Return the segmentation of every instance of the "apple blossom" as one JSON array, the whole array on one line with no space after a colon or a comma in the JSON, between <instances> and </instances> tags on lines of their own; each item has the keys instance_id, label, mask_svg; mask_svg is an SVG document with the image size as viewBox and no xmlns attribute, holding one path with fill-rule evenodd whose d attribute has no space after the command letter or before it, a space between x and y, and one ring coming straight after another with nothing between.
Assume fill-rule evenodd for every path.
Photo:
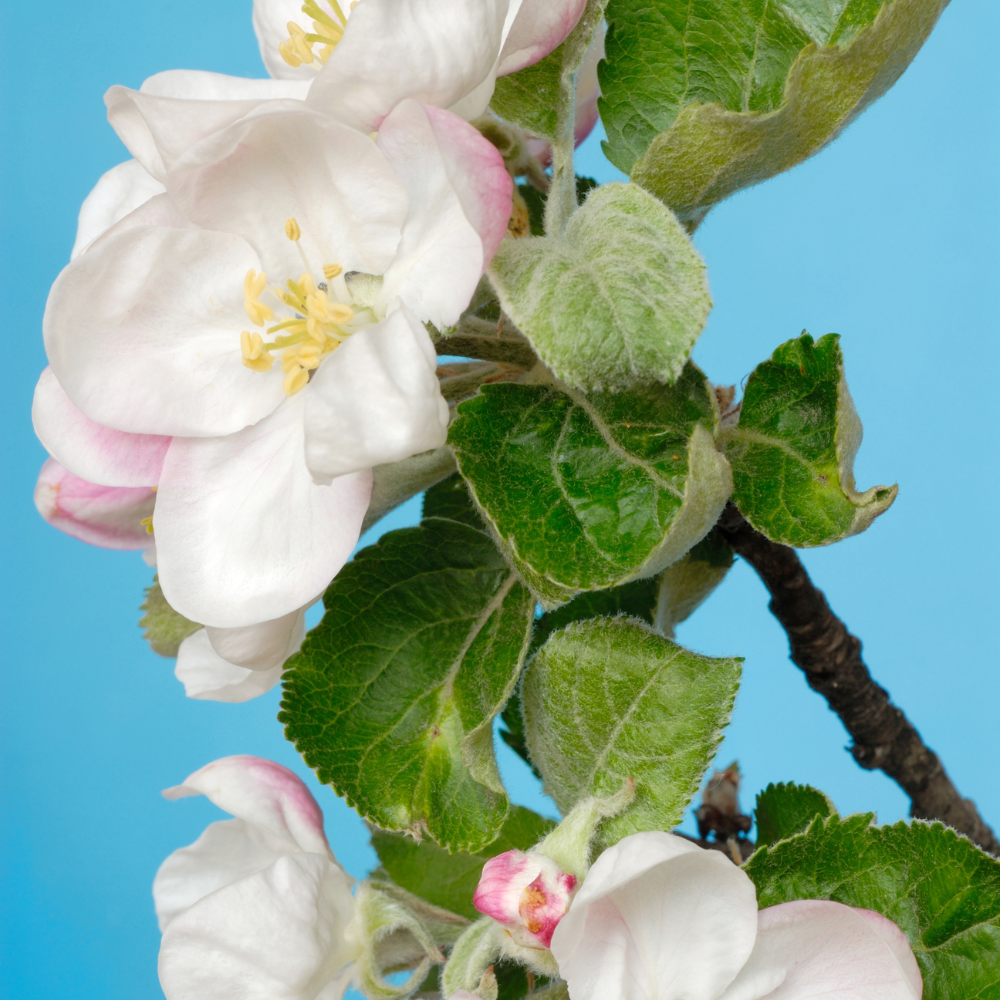
<instances>
[{"instance_id":1,"label":"apple blossom","mask_svg":"<svg viewBox=\"0 0 1000 1000\"><path fill-rule=\"evenodd\" d=\"M443 445L449 415L435 376L436 355L421 319L444 327L457 321L506 228L512 186L498 153L470 126L448 112L404 101L383 123L376 140L295 102L271 101L187 151L164 177L167 193L152 198L106 232L68 266L53 287L45 317L46 342L57 384L89 422L127 434L172 438L162 463L155 523L160 582L171 605L191 620L226 628L280 619L316 596L340 568L356 542L371 488L371 467Z\"/></svg>"},{"instance_id":2,"label":"apple blossom","mask_svg":"<svg viewBox=\"0 0 1000 1000\"><path fill-rule=\"evenodd\" d=\"M202 794L236 818L212 823L195 843L172 854L159 869L152 889L162 936L158 973L167 1000L263 1000L274 997L337 1000L346 990L363 947L351 929L356 910L351 879L336 862L324 835L322 812L305 785L294 774L276 763L251 756L234 756L215 761L191 775L181 785L163 792L170 799Z\"/></svg>"}]
</instances>

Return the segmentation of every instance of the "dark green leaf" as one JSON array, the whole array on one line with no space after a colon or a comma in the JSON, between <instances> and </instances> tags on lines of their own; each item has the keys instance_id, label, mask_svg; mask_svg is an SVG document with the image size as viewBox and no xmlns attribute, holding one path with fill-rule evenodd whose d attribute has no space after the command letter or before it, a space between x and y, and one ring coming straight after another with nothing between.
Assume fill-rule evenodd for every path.
<instances>
[{"instance_id":1,"label":"dark green leaf","mask_svg":"<svg viewBox=\"0 0 1000 1000\"><path fill-rule=\"evenodd\" d=\"M828 544L865 530L893 501L899 488L879 486L860 494L855 488L853 465L863 432L847 387L838 335L830 334L815 342L808 334L784 344L750 374L741 408L738 426L725 432L726 452L733 469L735 503L752 526L776 542L804 547Z\"/></svg>"},{"instance_id":2,"label":"dark green leaf","mask_svg":"<svg viewBox=\"0 0 1000 1000\"><path fill-rule=\"evenodd\" d=\"M427 490L423 498L422 518L440 518L449 519L482 530L483 523L469 495L467 485L460 475L455 474Z\"/></svg>"},{"instance_id":3,"label":"dark green leaf","mask_svg":"<svg viewBox=\"0 0 1000 1000\"><path fill-rule=\"evenodd\" d=\"M690 363L673 388L648 383L621 393L582 394L558 385L501 384L484 386L476 397L460 404L449 438L472 494L508 556L547 608L559 606L580 591L601 590L655 574L679 558L712 528L731 491L730 470L712 440L717 413L714 397L703 375Z\"/></svg>"},{"instance_id":4,"label":"dark green leaf","mask_svg":"<svg viewBox=\"0 0 1000 1000\"><path fill-rule=\"evenodd\" d=\"M451 850L477 850L497 837L509 808L494 758L492 720L508 700L517 680L530 637L535 602L486 534L458 521L430 518L419 527L392 532L359 554L339 574L324 596L326 615L288 666L280 721L308 764L368 819L382 828L426 833Z\"/></svg>"},{"instance_id":5,"label":"dark green leaf","mask_svg":"<svg viewBox=\"0 0 1000 1000\"><path fill-rule=\"evenodd\" d=\"M623 813L603 823L601 836L606 846L635 831L670 830L679 822L719 744L739 683L741 659L713 659L689 652L638 622L620 618L577 623L553 635L531 661L522 686L528 742L533 759L543 775L544 788L565 815L583 797L615 795L629 779L635 782L635 799Z\"/></svg>"},{"instance_id":6,"label":"dark green leaf","mask_svg":"<svg viewBox=\"0 0 1000 1000\"><path fill-rule=\"evenodd\" d=\"M372 831L372 842L382 867L397 885L435 905L473 920L480 916L471 903L484 863L490 858L512 849L527 850L535 846L556 824L521 806L514 805L511 809L498 838L474 854L459 852L451 853L427 841L418 842L408 836L376 829Z\"/></svg>"},{"instance_id":7,"label":"dark green leaf","mask_svg":"<svg viewBox=\"0 0 1000 1000\"><path fill-rule=\"evenodd\" d=\"M756 845L762 847L804 832L816 817L823 819L837 814L832 802L825 794L809 786L783 784L771 784L757 796L754 817L756 825Z\"/></svg>"},{"instance_id":8,"label":"dark green leaf","mask_svg":"<svg viewBox=\"0 0 1000 1000\"><path fill-rule=\"evenodd\" d=\"M942 824L915 821L879 828L871 825L871 815L857 815L841 820L835 816L814 822L808 832L757 851L743 868L755 883L761 908L797 899L831 899L851 906L873 910L893 920L906 934L924 977L924 1000L996 1000L1000 995L1000 863Z\"/></svg>"},{"instance_id":9,"label":"dark green leaf","mask_svg":"<svg viewBox=\"0 0 1000 1000\"><path fill-rule=\"evenodd\" d=\"M177 657L181 642L203 626L193 622L176 612L166 601L157 579L154 577L153 585L145 590L145 598L139 609L145 613L138 623L154 652L165 657Z\"/></svg>"}]
</instances>

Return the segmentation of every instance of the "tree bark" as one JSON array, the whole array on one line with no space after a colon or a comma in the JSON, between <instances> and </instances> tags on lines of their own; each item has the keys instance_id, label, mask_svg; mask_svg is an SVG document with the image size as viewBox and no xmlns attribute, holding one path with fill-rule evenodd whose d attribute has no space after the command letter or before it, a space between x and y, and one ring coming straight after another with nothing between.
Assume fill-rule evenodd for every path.
<instances>
[{"instance_id":1,"label":"tree bark","mask_svg":"<svg viewBox=\"0 0 1000 1000\"><path fill-rule=\"evenodd\" d=\"M771 594L770 609L789 637L791 660L803 671L810 686L825 698L854 740L850 752L861 768L882 770L904 790L911 800L911 817L943 821L990 853L1000 856L1000 843L971 800L962 797L947 774L939 758L924 742L904 713L892 703L887 692L873 680L861 656L861 643L832 612L822 592L813 584L794 550L765 538L747 523L732 503L721 516L718 528L737 554L751 564Z\"/></svg>"}]
</instances>

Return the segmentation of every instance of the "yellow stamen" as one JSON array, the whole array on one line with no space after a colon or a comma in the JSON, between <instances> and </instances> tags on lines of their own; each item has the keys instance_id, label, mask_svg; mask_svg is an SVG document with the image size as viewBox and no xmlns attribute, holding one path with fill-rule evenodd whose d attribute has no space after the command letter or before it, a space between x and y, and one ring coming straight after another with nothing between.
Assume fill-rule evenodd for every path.
<instances>
[{"instance_id":1,"label":"yellow stamen","mask_svg":"<svg viewBox=\"0 0 1000 1000\"><path fill-rule=\"evenodd\" d=\"M301 237L301 229L296 219L294 217L286 220L285 225L285 232L286 236L290 241L295 242L299 241Z\"/></svg>"},{"instance_id":2,"label":"yellow stamen","mask_svg":"<svg viewBox=\"0 0 1000 1000\"><path fill-rule=\"evenodd\" d=\"M322 266L322 270L324 275L329 281L337 277L343 273L343 269L341 265L337 264L327 264Z\"/></svg>"},{"instance_id":3,"label":"yellow stamen","mask_svg":"<svg viewBox=\"0 0 1000 1000\"><path fill-rule=\"evenodd\" d=\"M308 384L309 378L308 371L297 365L293 365L289 370L283 382L283 390L287 396L291 397L300 391Z\"/></svg>"},{"instance_id":4,"label":"yellow stamen","mask_svg":"<svg viewBox=\"0 0 1000 1000\"><path fill-rule=\"evenodd\" d=\"M295 54L288 41L284 41L278 44L279 54L284 61L291 67L296 68L302 65L302 60Z\"/></svg>"},{"instance_id":5,"label":"yellow stamen","mask_svg":"<svg viewBox=\"0 0 1000 1000\"><path fill-rule=\"evenodd\" d=\"M151 516L140 519L140 524L145 527L147 534L152 535L153 533L153 517Z\"/></svg>"},{"instance_id":6,"label":"yellow stamen","mask_svg":"<svg viewBox=\"0 0 1000 1000\"><path fill-rule=\"evenodd\" d=\"M259 297L268 283L266 273L257 273L254 269L250 269L247 273L244 280L244 304L246 312L250 320L254 325L263 326L266 321L273 319L274 314L270 307L259 301Z\"/></svg>"}]
</instances>

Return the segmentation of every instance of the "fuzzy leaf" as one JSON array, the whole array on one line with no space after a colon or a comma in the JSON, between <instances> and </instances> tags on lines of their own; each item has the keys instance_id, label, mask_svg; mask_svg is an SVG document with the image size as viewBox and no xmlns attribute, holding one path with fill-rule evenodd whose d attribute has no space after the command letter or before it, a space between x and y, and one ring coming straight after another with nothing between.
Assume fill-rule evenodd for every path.
<instances>
[{"instance_id":1,"label":"fuzzy leaf","mask_svg":"<svg viewBox=\"0 0 1000 1000\"><path fill-rule=\"evenodd\" d=\"M815 154L897 81L926 39L949 0L789 0L780 4L752 4L744 0L697 0L681 6L666 0L612 0L608 9L607 60L601 67L601 113L609 138L604 148L612 162L674 209L684 221L698 221L712 205L740 189L769 178Z\"/></svg>"},{"instance_id":2,"label":"fuzzy leaf","mask_svg":"<svg viewBox=\"0 0 1000 1000\"><path fill-rule=\"evenodd\" d=\"M460 475L455 474L430 488L425 492L422 507L422 518L440 518L453 520L477 529L483 530L483 523L469 495L467 485Z\"/></svg>"},{"instance_id":3,"label":"fuzzy leaf","mask_svg":"<svg viewBox=\"0 0 1000 1000\"><path fill-rule=\"evenodd\" d=\"M816 817L823 819L838 815L832 801L823 793L809 786L782 783L777 785L771 784L757 796L754 817L756 828L756 843L759 848L804 832Z\"/></svg>"},{"instance_id":4,"label":"fuzzy leaf","mask_svg":"<svg viewBox=\"0 0 1000 1000\"><path fill-rule=\"evenodd\" d=\"M657 630L669 638L673 637L675 627L689 617L710 595L726 576L734 561L733 551L717 529L713 529L681 559L669 566L658 580L658 590L654 623Z\"/></svg>"},{"instance_id":5,"label":"fuzzy leaf","mask_svg":"<svg viewBox=\"0 0 1000 1000\"><path fill-rule=\"evenodd\" d=\"M324 595L326 615L288 665L280 721L308 764L368 820L386 829L424 831L449 850L477 850L497 837L509 809L494 757L492 719L506 703L517 680L530 637L535 602L484 532L452 520L429 518L418 527L387 533L377 544L361 551L341 572Z\"/></svg>"},{"instance_id":6,"label":"fuzzy leaf","mask_svg":"<svg viewBox=\"0 0 1000 1000\"><path fill-rule=\"evenodd\" d=\"M997 998L1000 994L1000 863L942 824L913 821L880 828L872 825L871 815L857 815L841 820L835 816L813 822L806 833L758 850L743 867L757 887L760 907L798 899L831 899L851 906L873 910L893 920L907 936L924 978L924 1000L954 1000L958 998Z\"/></svg>"},{"instance_id":7,"label":"fuzzy leaf","mask_svg":"<svg viewBox=\"0 0 1000 1000\"><path fill-rule=\"evenodd\" d=\"M598 187L570 218L561 236L533 237L504 241L494 258L489 272L502 306L556 377L579 389L621 390L639 379L672 383L680 374L694 344L703 329L712 305L703 263L684 230L670 211L636 185L613 183Z\"/></svg>"},{"instance_id":8,"label":"fuzzy leaf","mask_svg":"<svg viewBox=\"0 0 1000 1000\"><path fill-rule=\"evenodd\" d=\"M528 743L532 757L542 774L545 789L565 815L577 802L588 797L616 795L630 778L635 782L635 799L621 814L603 823L601 837L606 846L635 831L670 830L679 822L721 740L722 728L727 724L740 677L740 658L708 658L685 650L636 621L619 618L577 623L553 635L532 660L525 675L522 693Z\"/></svg>"},{"instance_id":9,"label":"fuzzy leaf","mask_svg":"<svg viewBox=\"0 0 1000 1000\"><path fill-rule=\"evenodd\" d=\"M731 474L711 435L717 419L716 403L704 376L690 364L673 388L650 383L618 394L582 394L558 385L501 384L483 387L477 396L461 404L448 438L473 497L506 554L547 609L564 603L580 591L602 590L661 572L704 536L715 523L731 491Z\"/></svg>"},{"instance_id":10,"label":"fuzzy leaf","mask_svg":"<svg viewBox=\"0 0 1000 1000\"><path fill-rule=\"evenodd\" d=\"M484 863L490 858L512 849L527 850L536 845L555 826L555 822L539 815L524 807L515 805L511 809L498 838L474 854L458 852L452 854L427 841L418 842L409 836L377 829L372 830L371 840L382 867L396 884L434 905L473 920L481 916L471 903Z\"/></svg>"},{"instance_id":11,"label":"fuzzy leaf","mask_svg":"<svg viewBox=\"0 0 1000 1000\"><path fill-rule=\"evenodd\" d=\"M826 545L863 531L894 502L899 487L876 486L860 494L855 488L853 461L861 442L862 428L847 386L838 336L830 333L816 342L806 334L779 347L770 360L758 365L748 380L737 427L724 432L725 450L733 469L735 503L751 525L774 541L801 547Z\"/></svg>"},{"instance_id":12,"label":"fuzzy leaf","mask_svg":"<svg viewBox=\"0 0 1000 1000\"><path fill-rule=\"evenodd\" d=\"M138 623L145 638L154 652L165 657L177 657L181 642L203 626L186 618L174 610L168 603L156 578L153 584L145 590L145 598L139 609L145 613Z\"/></svg>"}]
</instances>

